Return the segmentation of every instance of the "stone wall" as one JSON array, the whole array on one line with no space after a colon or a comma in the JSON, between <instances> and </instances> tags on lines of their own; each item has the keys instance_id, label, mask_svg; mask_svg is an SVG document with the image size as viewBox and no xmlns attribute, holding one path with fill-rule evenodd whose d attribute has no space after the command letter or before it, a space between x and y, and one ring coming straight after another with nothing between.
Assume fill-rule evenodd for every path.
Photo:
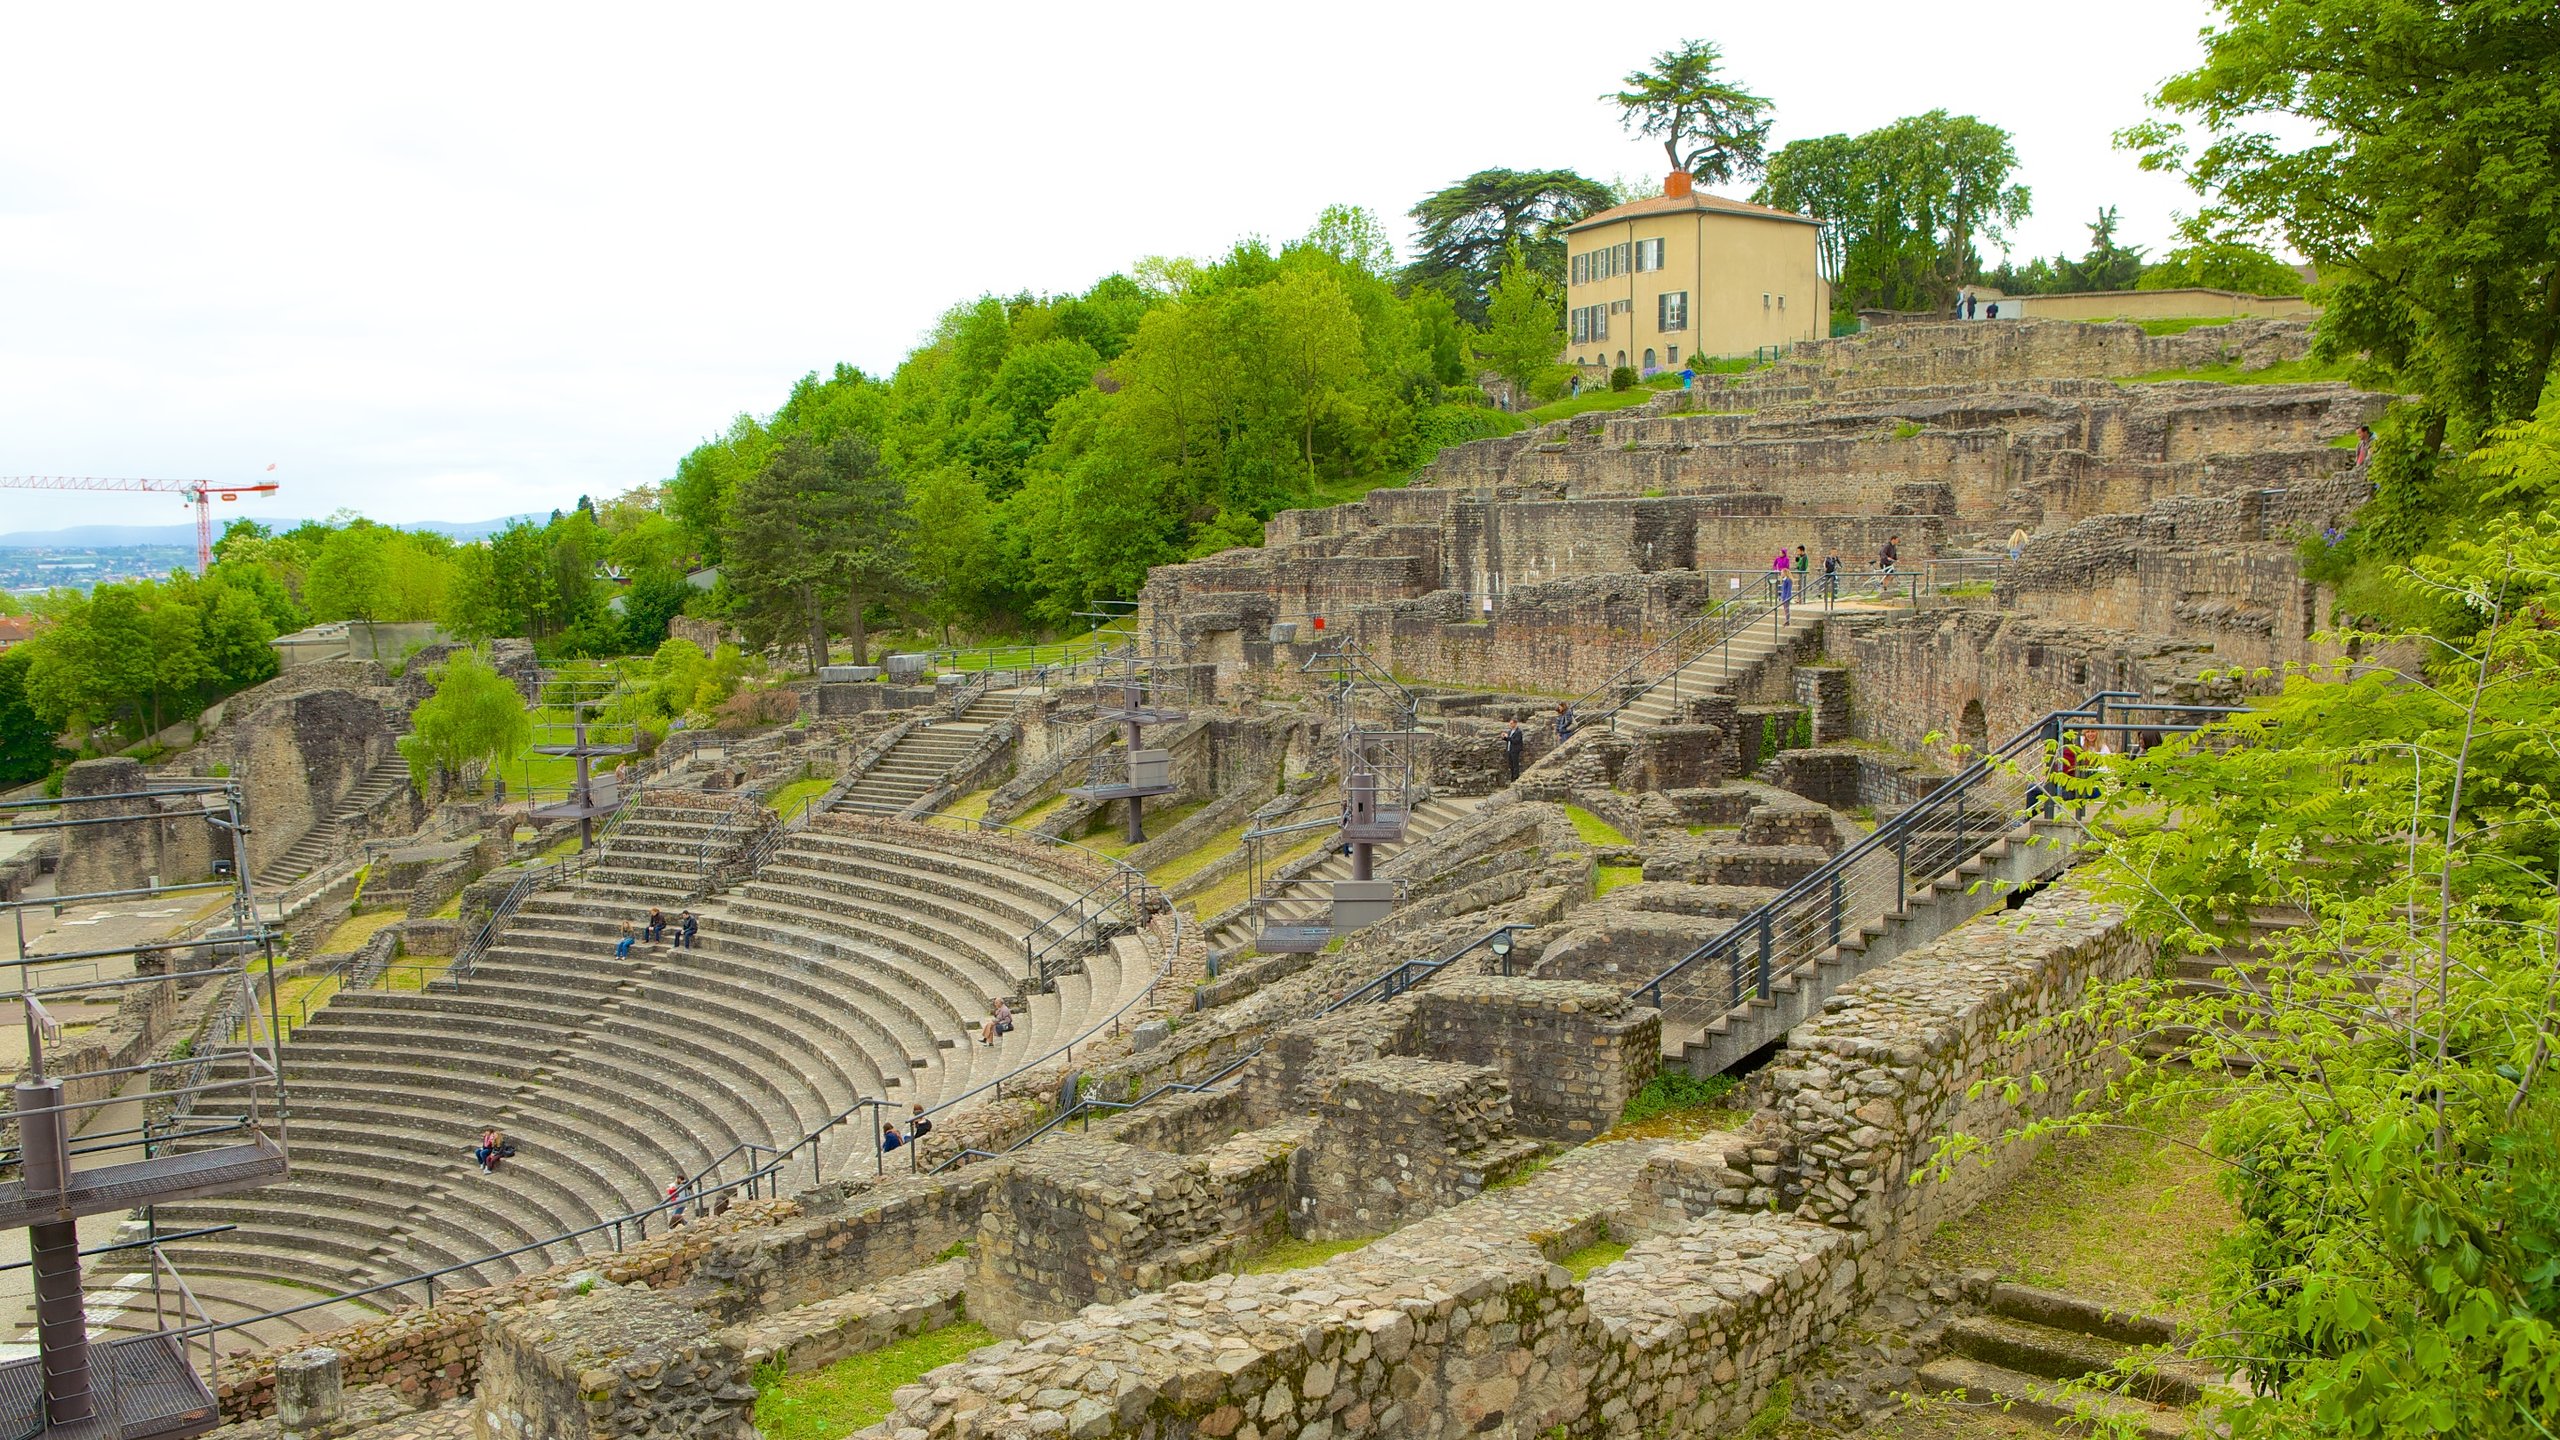
<instances>
[{"instance_id":1,"label":"stone wall","mask_svg":"<svg viewBox=\"0 0 2560 1440\"><path fill-rule=\"evenodd\" d=\"M2118 690L2170 700L2220 703L2241 693L2234 682L2204 682L2202 672L2220 668L2218 658L2196 646L2099 628L2063 624L2014 613L1945 609L1885 624L1833 627L1833 653L1850 656L1858 678L1858 737L1916 753L1945 748L1975 725L1994 747L2053 710L2075 706L2099 690Z\"/></svg>"},{"instance_id":2,"label":"stone wall","mask_svg":"<svg viewBox=\"0 0 2560 1440\"><path fill-rule=\"evenodd\" d=\"M1314 1142L1298 1153L1289 1223L1301 1238L1336 1239L1378 1234L1467 1200L1536 1154L1537 1146L1514 1138L1509 1093L1500 1073L1489 1067L1398 1056L1354 1063L1337 1074L1314 1128Z\"/></svg>"},{"instance_id":3,"label":"stone wall","mask_svg":"<svg viewBox=\"0 0 2560 1440\"><path fill-rule=\"evenodd\" d=\"M1225 1233L1221 1201L1208 1183L1205 1166L1182 1158L1102 1140L1074 1137L1039 1143L1018 1154L994 1182L972 1246L967 1309L973 1319L1000 1334L1015 1333L1028 1321L1060 1319L1094 1302L1106 1302L1214 1272L1233 1251L1233 1238Z\"/></svg>"},{"instance_id":4,"label":"stone wall","mask_svg":"<svg viewBox=\"0 0 2560 1440\"><path fill-rule=\"evenodd\" d=\"M1575 1143L1590 1139L1614 1125L1629 1099L1651 1079L1660 1057L1659 1015L1610 987L1557 981L1474 976L1451 978L1420 992L1414 1014L1413 1045L1418 1054L1490 1067L1506 1080L1513 1119L1523 1134Z\"/></svg>"},{"instance_id":5,"label":"stone wall","mask_svg":"<svg viewBox=\"0 0 2560 1440\"><path fill-rule=\"evenodd\" d=\"M202 795L149 796L143 766L131 758L108 757L75 762L63 776L64 819L78 821L134 816L130 822L73 825L60 831L56 890L64 895L130 890L152 884L178 884L209 878L217 861L231 858L229 836L209 823ZM84 800L80 797L130 795L140 798Z\"/></svg>"},{"instance_id":6,"label":"stone wall","mask_svg":"<svg viewBox=\"0 0 2560 1440\"><path fill-rule=\"evenodd\" d=\"M710 1335L700 1314L645 1292L598 1283L490 1320L472 1418L476 1440L622 1440L652 1436L752 1440L754 1395L736 1349Z\"/></svg>"}]
</instances>

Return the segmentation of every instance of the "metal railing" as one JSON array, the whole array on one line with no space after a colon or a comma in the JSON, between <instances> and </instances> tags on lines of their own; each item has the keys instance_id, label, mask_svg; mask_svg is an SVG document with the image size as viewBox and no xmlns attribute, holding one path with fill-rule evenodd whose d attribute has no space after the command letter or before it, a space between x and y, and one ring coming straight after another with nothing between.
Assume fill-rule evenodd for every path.
<instances>
[{"instance_id":1,"label":"metal railing","mask_svg":"<svg viewBox=\"0 0 2560 1440\"><path fill-rule=\"evenodd\" d=\"M1107 941L1111 936L1144 925L1147 915L1169 907L1162 893L1140 871L1121 865L1033 925L1024 938L1024 984L1036 991L1045 991L1082 956Z\"/></svg>"},{"instance_id":2,"label":"metal railing","mask_svg":"<svg viewBox=\"0 0 2560 1440\"><path fill-rule=\"evenodd\" d=\"M2091 735L2117 734L2133 740L2201 729L2202 718L2236 712L2237 707L2148 703L2129 692L2098 692L2080 705L2043 716L1857 842L1631 992L1662 1012L1665 1040L1701 1032L1714 1020L1755 998L1767 1000L1780 977L1811 967L1868 925L1905 912L1916 895L1965 880L1960 868L2035 819L2052 819L2086 781L2066 774L2060 749Z\"/></svg>"},{"instance_id":3,"label":"metal railing","mask_svg":"<svg viewBox=\"0 0 2560 1440\"><path fill-rule=\"evenodd\" d=\"M1668 683L1676 714L1682 675L1713 652L1724 657L1720 678L1731 674L1730 645L1764 617L1771 621L1773 637L1778 631L1781 608L1775 575L1763 573L1630 660L1567 705L1578 731L1599 723L1615 730L1618 716L1628 705Z\"/></svg>"},{"instance_id":4,"label":"metal railing","mask_svg":"<svg viewBox=\"0 0 2560 1440\"><path fill-rule=\"evenodd\" d=\"M1111 1116L1138 1109L1164 1096L1207 1092L1228 1080L1254 1061L1267 1046L1267 1038L1199 1080L1164 1082L1126 1101L1113 1101L1081 1094L1047 1121L999 1150L966 1148L938 1163L925 1173L941 1174L975 1160L992 1159L1022 1148L1081 1119L1088 1130L1095 1115ZM1436 959L1401 962L1345 992L1313 1015L1319 1019L1358 1004L1378 1002L1401 995L1474 951L1494 945L1497 939L1531 926L1507 923Z\"/></svg>"}]
</instances>

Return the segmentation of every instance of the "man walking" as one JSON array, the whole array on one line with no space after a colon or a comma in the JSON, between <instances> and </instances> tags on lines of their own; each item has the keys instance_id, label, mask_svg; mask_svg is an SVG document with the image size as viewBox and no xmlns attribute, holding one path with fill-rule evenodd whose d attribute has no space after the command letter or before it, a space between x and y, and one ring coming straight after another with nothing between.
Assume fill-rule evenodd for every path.
<instances>
[{"instance_id":1,"label":"man walking","mask_svg":"<svg viewBox=\"0 0 2560 1440\"><path fill-rule=\"evenodd\" d=\"M1515 716L1509 723L1504 739L1505 754L1510 779L1516 782L1520 776L1525 742L1525 734L1518 720Z\"/></svg>"},{"instance_id":2,"label":"man walking","mask_svg":"<svg viewBox=\"0 0 2560 1440\"><path fill-rule=\"evenodd\" d=\"M1885 594L1890 590L1898 561L1898 536L1889 536L1879 552L1877 562L1879 577L1879 595Z\"/></svg>"}]
</instances>

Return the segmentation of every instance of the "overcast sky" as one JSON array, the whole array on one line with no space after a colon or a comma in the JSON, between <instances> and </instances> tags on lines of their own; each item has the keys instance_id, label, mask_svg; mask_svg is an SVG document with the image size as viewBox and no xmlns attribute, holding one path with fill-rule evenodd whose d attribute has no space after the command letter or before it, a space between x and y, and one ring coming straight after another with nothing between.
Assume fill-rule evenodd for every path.
<instances>
[{"instance_id":1,"label":"overcast sky","mask_svg":"<svg viewBox=\"0 0 2560 1440\"><path fill-rule=\"evenodd\" d=\"M1571 167L1598 178L1660 175L1660 146L1625 135L1599 95L1651 54L1692 35L1719 41L1737 78L1776 101L1776 140L1865 128L1940 106L2011 130L2036 212L2013 240L2019 255L2080 251L2097 207L2121 206L2126 240L2159 247L2188 196L2110 146L2160 78L2195 63L2205 4L1987 3L1927 11L1903 4L1408 6L1357 5L489 6L379 7L13 5L0 13L0 396L0 473L253 478L275 462L284 494L228 513L466 520L569 503L664 478L684 451L741 411L770 412L798 374L842 360L885 373L952 303L985 292L1075 290L1147 253L1214 254L1242 234L1294 237L1331 201L1369 206L1404 240L1413 200L1480 167ZM184 520L175 500L0 490L0 530Z\"/></svg>"}]
</instances>

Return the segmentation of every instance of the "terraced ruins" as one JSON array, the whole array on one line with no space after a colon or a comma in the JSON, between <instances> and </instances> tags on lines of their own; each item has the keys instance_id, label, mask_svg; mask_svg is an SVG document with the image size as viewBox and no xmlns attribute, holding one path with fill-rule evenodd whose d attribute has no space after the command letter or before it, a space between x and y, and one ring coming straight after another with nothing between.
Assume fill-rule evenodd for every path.
<instances>
[{"instance_id":1,"label":"terraced ruins","mask_svg":"<svg viewBox=\"0 0 2560 1440\"><path fill-rule=\"evenodd\" d=\"M216 1390L238 1433L738 1434L763 1387L971 1319L1003 1340L900 1391L877 1436L1735 1434L1780 1395L1804 1425L1855 1427L1926 1395L2013 1399L2050 1421L2052 1366L2183 1334L2159 1317L2109 1317L2008 1274L1934 1271L1925 1243L2023 1171L2028 1147L1944 1184L1916 1180L1936 1136L2035 1116L2050 1098L1970 1094L2031 1019L2152 957L2069 877L2074 817L2037 788L2046 747L2072 730L2121 746L2207 719L2246 690L2222 671L2315 658L2330 598L2298 574L2297 544L2350 516L2369 486L2338 441L2389 401L2342 385L2231 385L2131 377L2303 356L2299 322L2241 321L2155 337L2129 325L1901 326L1799 349L1777 365L1444 453L1408 487L1270 521L1265 544L1155 571L1122 646L1048 668L951 667L940 687L824 673L805 684L807 721L668 749L616 789L596 846L466 796L413 819L354 879L399 701L380 671L357 665L241 706L281 730L217 730L209 745L325 751L268 841L294 944L265 1020L174 985L138 1047L183 1056L207 1036L283 1024L291 1175L256 1192L158 1205L163 1251L236 1338ZM2220 1375L2117 1400L2146 1434L2182 1434ZM1731 1103L1629 1124L1629 1104L1735 1073ZM99 1265L102 1324L147 1327L132 1268ZM653 907L698 919L698 944L616 944ZM247 1117L210 1097L154 1119L179 1135ZM1798 545L1834 579L1777 588L1769 559ZM1256 1273L1294 1244L1351 1246L1322 1264ZM389 906L400 918L332 951L350 911ZM484 1175L468 1149L492 1125L517 1153ZM1128 838L1117 793L1143 790L1149 832Z\"/></svg>"}]
</instances>

